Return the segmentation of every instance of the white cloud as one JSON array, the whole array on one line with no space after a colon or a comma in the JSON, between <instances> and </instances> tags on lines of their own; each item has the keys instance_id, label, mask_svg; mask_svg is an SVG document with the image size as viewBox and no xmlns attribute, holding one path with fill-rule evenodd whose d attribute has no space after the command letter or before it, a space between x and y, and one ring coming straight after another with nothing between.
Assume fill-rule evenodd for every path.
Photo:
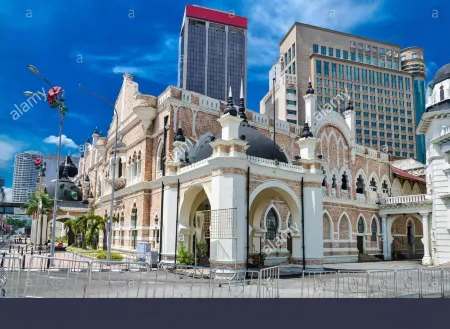
<instances>
[{"instance_id":1,"label":"white cloud","mask_svg":"<svg viewBox=\"0 0 450 329\"><path fill-rule=\"evenodd\" d=\"M78 148L78 147L73 140L64 135L62 135L61 142L62 145L71 148ZM45 138L43 141L45 143L58 145L59 143L59 136L56 136L52 135L50 136Z\"/></svg>"},{"instance_id":2,"label":"white cloud","mask_svg":"<svg viewBox=\"0 0 450 329\"><path fill-rule=\"evenodd\" d=\"M248 65L256 67L270 67L279 55L279 42L295 22L303 23L344 32L350 32L355 28L366 23L384 19L387 17L380 13L384 0L285 0L281 6L278 1L268 0L243 0L243 10L241 14L249 18L248 37Z\"/></svg>"},{"instance_id":3,"label":"white cloud","mask_svg":"<svg viewBox=\"0 0 450 329\"><path fill-rule=\"evenodd\" d=\"M15 154L19 152L21 145L16 141L15 141L4 135L0 135L0 168L4 168L8 166L8 162L14 158Z\"/></svg>"}]
</instances>

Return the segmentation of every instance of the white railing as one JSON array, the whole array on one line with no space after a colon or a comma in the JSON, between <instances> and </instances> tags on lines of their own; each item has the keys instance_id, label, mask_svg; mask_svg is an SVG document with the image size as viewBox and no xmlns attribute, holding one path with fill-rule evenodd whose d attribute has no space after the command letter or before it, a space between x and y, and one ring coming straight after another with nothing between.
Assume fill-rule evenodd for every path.
<instances>
[{"instance_id":1,"label":"white railing","mask_svg":"<svg viewBox=\"0 0 450 329\"><path fill-rule=\"evenodd\" d=\"M365 147L361 145L357 144L355 147L357 152L364 154L365 154Z\"/></svg>"},{"instance_id":2,"label":"white railing","mask_svg":"<svg viewBox=\"0 0 450 329\"><path fill-rule=\"evenodd\" d=\"M290 132L290 126L288 122L284 121L276 120L276 129L278 130L287 131L285 132Z\"/></svg>"},{"instance_id":3,"label":"white railing","mask_svg":"<svg viewBox=\"0 0 450 329\"><path fill-rule=\"evenodd\" d=\"M385 204L414 203L424 202L424 201L429 199L429 196L426 194L422 194L420 195L412 195L404 196L390 197L383 199L383 203Z\"/></svg>"},{"instance_id":4,"label":"white railing","mask_svg":"<svg viewBox=\"0 0 450 329\"><path fill-rule=\"evenodd\" d=\"M373 149L369 148L368 151L368 153L370 156L377 157L377 151Z\"/></svg>"},{"instance_id":5,"label":"white railing","mask_svg":"<svg viewBox=\"0 0 450 329\"><path fill-rule=\"evenodd\" d=\"M140 182L141 181L141 177L139 176L134 176L130 178L130 182L128 186L136 184Z\"/></svg>"},{"instance_id":6,"label":"white railing","mask_svg":"<svg viewBox=\"0 0 450 329\"><path fill-rule=\"evenodd\" d=\"M164 101L170 97L170 90L167 90L166 92L161 95L158 99L158 105L161 105Z\"/></svg>"},{"instance_id":7,"label":"white railing","mask_svg":"<svg viewBox=\"0 0 450 329\"><path fill-rule=\"evenodd\" d=\"M296 135L299 135L300 133L300 126L295 124L291 124L293 127L294 125L294 131Z\"/></svg>"},{"instance_id":8,"label":"white railing","mask_svg":"<svg viewBox=\"0 0 450 329\"><path fill-rule=\"evenodd\" d=\"M336 197L336 190L337 189L333 188L331 190L331 195L332 197Z\"/></svg>"},{"instance_id":9,"label":"white railing","mask_svg":"<svg viewBox=\"0 0 450 329\"><path fill-rule=\"evenodd\" d=\"M368 197L367 199L367 203L371 204L375 204L379 201L377 200L379 199L375 198Z\"/></svg>"},{"instance_id":10,"label":"white railing","mask_svg":"<svg viewBox=\"0 0 450 329\"><path fill-rule=\"evenodd\" d=\"M199 104L202 108L203 107L216 111L220 111L220 101L216 99L210 98L212 97L205 96L201 95L203 96L200 96Z\"/></svg>"},{"instance_id":11,"label":"white railing","mask_svg":"<svg viewBox=\"0 0 450 329\"><path fill-rule=\"evenodd\" d=\"M348 190L341 190L341 198L345 199L349 199L349 194Z\"/></svg>"},{"instance_id":12,"label":"white railing","mask_svg":"<svg viewBox=\"0 0 450 329\"><path fill-rule=\"evenodd\" d=\"M183 90L182 91L182 101L189 103L191 103L191 93L189 91Z\"/></svg>"},{"instance_id":13,"label":"white railing","mask_svg":"<svg viewBox=\"0 0 450 329\"><path fill-rule=\"evenodd\" d=\"M187 172L192 170L203 166L208 164L208 161L213 157L209 157L209 158L201 160L192 164L179 169L178 172L179 175Z\"/></svg>"},{"instance_id":14,"label":"white railing","mask_svg":"<svg viewBox=\"0 0 450 329\"><path fill-rule=\"evenodd\" d=\"M389 160L389 155L387 153L381 152L380 154L380 158L383 160Z\"/></svg>"},{"instance_id":15,"label":"white railing","mask_svg":"<svg viewBox=\"0 0 450 329\"><path fill-rule=\"evenodd\" d=\"M265 115L255 112L253 112L253 122L263 125L269 125L269 117L268 117Z\"/></svg>"},{"instance_id":16,"label":"white railing","mask_svg":"<svg viewBox=\"0 0 450 329\"><path fill-rule=\"evenodd\" d=\"M356 193L356 200L360 202L366 202L366 198L364 194Z\"/></svg>"},{"instance_id":17,"label":"white railing","mask_svg":"<svg viewBox=\"0 0 450 329\"><path fill-rule=\"evenodd\" d=\"M328 194L327 187L326 186L322 186L322 194L323 196L327 196Z\"/></svg>"},{"instance_id":18,"label":"white railing","mask_svg":"<svg viewBox=\"0 0 450 329\"><path fill-rule=\"evenodd\" d=\"M250 163L255 165L259 165L273 168L277 168L302 173L304 172L303 167L304 166L299 166L291 164L288 164L280 162L277 165L274 160L271 160L257 157L251 156L248 155L247 157Z\"/></svg>"}]
</instances>

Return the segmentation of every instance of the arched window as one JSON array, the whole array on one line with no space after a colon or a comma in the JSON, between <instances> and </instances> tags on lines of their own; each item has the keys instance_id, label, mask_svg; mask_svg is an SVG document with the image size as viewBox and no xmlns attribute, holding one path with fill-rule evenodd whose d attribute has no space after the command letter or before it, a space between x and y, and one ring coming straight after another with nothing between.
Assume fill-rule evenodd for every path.
<instances>
[{"instance_id":1,"label":"arched window","mask_svg":"<svg viewBox=\"0 0 450 329\"><path fill-rule=\"evenodd\" d=\"M365 228L364 221L362 217L360 217L358 221L358 233L364 233Z\"/></svg>"},{"instance_id":2,"label":"arched window","mask_svg":"<svg viewBox=\"0 0 450 329\"><path fill-rule=\"evenodd\" d=\"M117 165L118 167L118 178L121 178L123 173L123 168L122 159L119 157Z\"/></svg>"},{"instance_id":3,"label":"arched window","mask_svg":"<svg viewBox=\"0 0 450 329\"><path fill-rule=\"evenodd\" d=\"M370 182L370 189L374 192L378 191L377 190L376 182L374 177L373 176Z\"/></svg>"},{"instance_id":4,"label":"arched window","mask_svg":"<svg viewBox=\"0 0 450 329\"><path fill-rule=\"evenodd\" d=\"M357 177L356 188L356 193L360 194L364 194L365 185L364 180L362 176L363 175L359 175L358 179Z\"/></svg>"},{"instance_id":5,"label":"arched window","mask_svg":"<svg viewBox=\"0 0 450 329\"><path fill-rule=\"evenodd\" d=\"M342 180L341 189L343 190L347 190L348 188L348 178L346 174L346 172L344 172L342 176Z\"/></svg>"},{"instance_id":6,"label":"arched window","mask_svg":"<svg viewBox=\"0 0 450 329\"><path fill-rule=\"evenodd\" d=\"M443 101L444 99L444 88L442 84L440 87L440 101Z\"/></svg>"},{"instance_id":7,"label":"arched window","mask_svg":"<svg viewBox=\"0 0 450 329\"><path fill-rule=\"evenodd\" d=\"M325 175L323 180L322 185L324 187L326 187L326 175ZM325 174L326 172L324 167L322 167L322 172Z\"/></svg>"},{"instance_id":8,"label":"arched window","mask_svg":"<svg viewBox=\"0 0 450 329\"><path fill-rule=\"evenodd\" d=\"M382 184L382 193L387 194L388 194L389 190L388 185L386 180L384 180Z\"/></svg>"},{"instance_id":9,"label":"arched window","mask_svg":"<svg viewBox=\"0 0 450 329\"><path fill-rule=\"evenodd\" d=\"M376 219L374 218L372 219L371 228L371 241L375 241L376 243L377 239L377 226Z\"/></svg>"},{"instance_id":10,"label":"arched window","mask_svg":"<svg viewBox=\"0 0 450 329\"><path fill-rule=\"evenodd\" d=\"M336 176L337 175L333 174L332 181L332 188L336 189L335 188L337 187L336 180Z\"/></svg>"},{"instance_id":11,"label":"arched window","mask_svg":"<svg viewBox=\"0 0 450 329\"><path fill-rule=\"evenodd\" d=\"M271 210L267 213L266 220L266 226L267 230L266 237L267 239L272 240L276 238L278 227L278 219L276 213L273 209L269 209Z\"/></svg>"}]
</instances>

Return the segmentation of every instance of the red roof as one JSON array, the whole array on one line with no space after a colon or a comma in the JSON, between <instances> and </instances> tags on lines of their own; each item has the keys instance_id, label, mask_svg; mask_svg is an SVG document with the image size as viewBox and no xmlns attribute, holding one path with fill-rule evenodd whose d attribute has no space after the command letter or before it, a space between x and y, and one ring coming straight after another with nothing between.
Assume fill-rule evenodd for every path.
<instances>
[{"instance_id":1,"label":"red roof","mask_svg":"<svg viewBox=\"0 0 450 329\"><path fill-rule=\"evenodd\" d=\"M226 12L219 11L202 7L193 6L188 4L186 7L186 17L201 19L214 22L238 27L242 28L247 29L248 23L247 18L240 16L235 15L234 11Z\"/></svg>"},{"instance_id":2,"label":"red roof","mask_svg":"<svg viewBox=\"0 0 450 329\"><path fill-rule=\"evenodd\" d=\"M425 180L421 178L404 171L399 169L395 167L392 167L392 171L393 173L398 175L402 177L414 180L424 183L426 183L426 181Z\"/></svg>"}]
</instances>

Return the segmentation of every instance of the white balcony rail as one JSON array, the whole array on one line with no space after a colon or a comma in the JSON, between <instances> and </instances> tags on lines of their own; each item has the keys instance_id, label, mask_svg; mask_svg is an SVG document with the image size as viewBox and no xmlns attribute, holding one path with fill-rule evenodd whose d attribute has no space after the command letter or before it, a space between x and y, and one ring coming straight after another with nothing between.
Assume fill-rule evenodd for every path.
<instances>
[{"instance_id":1,"label":"white balcony rail","mask_svg":"<svg viewBox=\"0 0 450 329\"><path fill-rule=\"evenodd\" d=\"M356 200L360 202L366 202L366 198L364 194L356 193Z\"/></svg>"},{"instance_id":2,"label":"white balcony rail","mask_svg":"<svg viewBox=\"0 0 450 329\"><path fill-rule=\"evenodd\" d=\"M349 199L349 194L348 190L341 190L341 198L345 199Z\"/></svg>"},{"instance_id":3,"label":"white balcony rail","mask_svg":"<svg viewBox=\"0 0 450 329\"><path fill-rule=\"evenodd\" d=\"M322 192L323 196L327 196L328 194L327 187L326 186L322 186Z\"/></svg>"},{"instance_id":4,"label":"white balcony rail","mask_svg":"<svg viewBox=\"0 0 450 329\"><path fill-rule=\"evenodd\" d=\"M253 115L253 122L263 125L269 126L269 117L265 115L254 112Z\"/></svg>"},{"instance_id":5,"label":"white balcony rail","mask_svg":"<svg viewBox=\"0 0 450 329\"><path fill-rule=\"evenodd\" d=\"M382 198L382 203L385 204L398 204L417 203L424 202L429 199L429 195L425 194L420 194L422 195L412 195L404 196L390 197L383 199Z\"/></svg>"},{"instance_id":6,"label":"white balcony rail","mask_svg":"<svg viewBox=\"0 0 450 329\"><path fill-rule=\"evenodd\" d=\"M303 166L299 166L291 164L288 164L280 162L278 164L273 160L266 159L252 156L247 156L248 159L251 164L265 166L273 168L277 168L285 170L297 172L302 173L304 172Z\"/></svg>"}]
</instances>

